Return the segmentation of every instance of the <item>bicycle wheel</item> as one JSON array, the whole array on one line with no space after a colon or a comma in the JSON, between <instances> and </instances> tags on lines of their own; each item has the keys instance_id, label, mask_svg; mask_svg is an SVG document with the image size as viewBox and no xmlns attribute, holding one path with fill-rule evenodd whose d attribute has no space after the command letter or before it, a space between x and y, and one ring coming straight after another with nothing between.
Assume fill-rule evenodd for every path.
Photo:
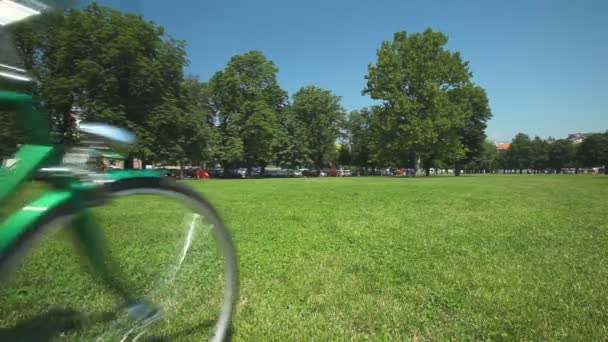
<instances>
[{"instance_id":1,"label":"bicycle wheel","mask_svg":"<svg viewBox=\"0 0 608 342\"><path fill-rule=\"evenodd\" d=\"M238 278L236 254L228 231L220 218L206 199L191 189L167 178L136 178L105 184L111 199L110 203L92 211L107 235L112 234L126 235L119 239L107 237L110 253L123 265L119 271L132 293L160 311L156 314L143 320L133 320L133 311L146 309L139 304L128 308L128 312L104 327L103 338L111 340L120 336L121 340L200 338L207 336L212 340L221 341L227 339L231 321L232 313L238 290ZM137 242L140 248L131 247L129 242ZM133 229L134 225L138 227L129 233L123 229Z\"/></svg>"},{"instance_id":2,"label":"bicycle wheel","mask_svg":"<svg viewBox=\"0 0 608 342\"><path fill-rule=\"evenodd\" d=\"M4 330L9 332L7 339L29 337L33 340L48 340L59 337L68 340L86 341L203 340L221 341L228 339L232 313L238 290L238 278L236 254L228 231L210 204L200 194L167 178L135 178L103 184L110 201L90 209L104 236L106 251L116 266L115 275L137 301L125 308L123 297L111 291L90 272L82 272L82 267L74 256L74 248L67 248L63 239L44 239L18 271L8 293L3 293L0 302L0 340ZM69 209L50 215L35 229L37 236L43 236L59 223L65 223Z\"/></svg>"}]
</instances>

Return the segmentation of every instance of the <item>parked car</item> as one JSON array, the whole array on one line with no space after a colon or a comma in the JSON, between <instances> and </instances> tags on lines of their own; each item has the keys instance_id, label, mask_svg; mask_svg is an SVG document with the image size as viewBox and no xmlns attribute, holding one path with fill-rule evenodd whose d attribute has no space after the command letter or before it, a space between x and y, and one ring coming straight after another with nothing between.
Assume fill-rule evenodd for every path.
<instances>
[{"instance_id":1,"label":"parked car","mask_svg":"<svg viewBox=\"0 0 608 342\"><path fill-rule=\"evenodd\" d=\"M194 178L198 179L205 178L213 178L212 174L206 170L202 168L196 168L194 172Z\"/></svg>"},{"instance_id":2,"label":"parked car","mask_svg":"<svg viewBox=\"0 0 608 342\"><path fill-rule=\"evenodd\" d=\"M195 179L196 177L196 169L194 168L187 168L189 169L184 169L182 173L184 179ZM179 170L178 171L179 173Z\"/></svg>"},{"instance_id":3,"label":"parked car","mask_svg":"<svg viewBox=\"0 0 608 342\"><path fill-rule=\"evenodd\" d=\"M303 174L301 170L297 170L297 169L295 170L290 170L290 174L295 177L299 177L303 176Z\"/></svg>"},{"instance_id":4,"label":"parked car","mask_svg":"<svg viewBox=\"0 0 608 342\"><path fill-rule=\"evenodd\" d=\"M327 176L337 176L338 174L338 170L334 168L326 168L322 170L326 175Z\"/></svg>"},{"instance_id":5,"label":"parked car","mask_svg":"<svg viewBox=\"0 0 608 342\"><path fill-rule=\"evenodd\" d=\"M316 177L317 175L317 171L315 170L302 169L302 175L306 177Z\"/></svg>"},{"instance_id":6,"label":"parked car","mask_svg":"<svg viewBox=\"0 0 608 342\"><path fill-rule=\"evenodd\" d=\"M246 169L242 168L238 168L240 169L227 169L222 175L223 178L246 178Z\"/></svg>"},{"instance_id":7,"label":"parked car","mask_svg":"<svg viewBox=\"0 0 608 342\"><path fill-rule=\"evenodd\" d=\"M283 170L266 170L264 177L289 177L289 173L287 171Z\"/></svg>"},{"instance_id":8,"label":"parked car","mask_svg":"<svg viewBox=\"0 0 608 342\"><path fill-rule=\"evenodd\" d=\"M256 167L251 169L250 177L260 177L261 175L261 168Z\"/></svg>"},{"instance_id":9,"label":"parked car","mask_svg":"<svg viewBox=\"0 0 608 342\"><path fill-rule=\"evenodd\" d=\"M211 176L215 178L219 178L223 177L223 169L212 169L208 171Z\"/></svg>"}]
</instances>

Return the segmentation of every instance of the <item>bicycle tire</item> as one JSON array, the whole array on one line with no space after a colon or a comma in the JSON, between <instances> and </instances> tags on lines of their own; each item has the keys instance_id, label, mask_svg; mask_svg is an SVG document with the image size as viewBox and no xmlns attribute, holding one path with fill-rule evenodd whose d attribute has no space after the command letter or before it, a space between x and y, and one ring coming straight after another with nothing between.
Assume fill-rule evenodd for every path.
<instances>
[{"instance_id":1,"label":"bicycle tire","mask_svg":"<svg viewBox=\"0 0 608 342\"><path fill-rule=\"evenodd\" d=\"M236 252L230 235L222 220L213 207L202 195L188 187L178 183L174 180L164 177L140 177L116 180L100 185L100 189L110 201L114 198L140 194L151 194L171 197L185 203L190 207L196 210L212 222L214 234L219 244L219 249L223 255L225 276L223 300L218 317L213 328L213 332L209 339L213 342L230 340L232 315L238 294L238 266ZM23 255L34 246L36 241L74 219L77 215L71 203L66 203L50 210L30 227L24 233L14 244L7 254L0 259L0 269L5 276L21 260ZM92 206L97 206L101 203L91 203ZM101 226L103 230L103 222L99 222Z\"/></svg>"},{"instance_id":2,"label":"bicycle tire","mask_svg":"<svg viewBox=\"0 0 608 342\"><path fill-rule=\"evenodd\" d=\"M215 209L205 197L191 188L183 185L172 179L164 177L142 177L119 180L103 184L110 200L115 197L139 194L161 194L176 198L190 203L191 207L198 209L207 219L211 219L214 229L215 236L219 243L224 258L225 270L224 299L222 306L210 340L215 341L224 341L230 339L232 315L238 294L238 265L236 253L230 233Z\"/></svg>"}]
</instances>

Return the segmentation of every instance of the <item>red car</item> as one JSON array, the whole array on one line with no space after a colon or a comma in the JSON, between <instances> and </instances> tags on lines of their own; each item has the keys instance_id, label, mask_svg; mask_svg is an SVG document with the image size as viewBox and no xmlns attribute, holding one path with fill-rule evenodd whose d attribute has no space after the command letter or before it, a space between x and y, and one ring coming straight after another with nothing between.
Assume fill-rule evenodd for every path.
<instances>
[{"instance_id":1,"label":"red car","mask_svg":"<svg viewBox=\"0 0 608 342\"><path fill-rule=\"evenodd\" d=\"M338 170L334 168L327 168L323 169L327 174L329 176L337 176L338 174Z\"/></svg>"},{"instance_id":2,"label":"red car","mask_svg":"<svg viewBox=\"0 0 608 342\"><path fill-rule=\"evenodd\" d=\"M207 170L200 168L202 169L199 169L195 170L195 177L196 179L207 178L213 178L213 177Z\"/></svg>"}]
</instances>

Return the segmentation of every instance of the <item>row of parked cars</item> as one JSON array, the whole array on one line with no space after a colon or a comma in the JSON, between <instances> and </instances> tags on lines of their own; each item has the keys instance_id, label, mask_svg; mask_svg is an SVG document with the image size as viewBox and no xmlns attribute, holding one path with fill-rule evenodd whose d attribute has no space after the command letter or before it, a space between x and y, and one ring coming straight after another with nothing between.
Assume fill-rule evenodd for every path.
<instances>
[{"instance_id":1,"label":"row of parked cars","mask_svg":"<svg viewBox=\"0 0 608 342\"><path fill-rule=\"evenodd\" d=\"M281 169L266 169L263 175L260 168L252 168L248 175L246 168L230 169L226 170L222 169L189 168L184 170L174 169L160 169L163 174L168 177L172 177L178 179L193 179L216 178L247 178L270 177L276 178L299 177L315 177L338 176L349 176L357 174L347 170L340 170L333 168L324 168L319 171L308 169L293 169L289 170Z\"/></svg>"}]
</instances>

